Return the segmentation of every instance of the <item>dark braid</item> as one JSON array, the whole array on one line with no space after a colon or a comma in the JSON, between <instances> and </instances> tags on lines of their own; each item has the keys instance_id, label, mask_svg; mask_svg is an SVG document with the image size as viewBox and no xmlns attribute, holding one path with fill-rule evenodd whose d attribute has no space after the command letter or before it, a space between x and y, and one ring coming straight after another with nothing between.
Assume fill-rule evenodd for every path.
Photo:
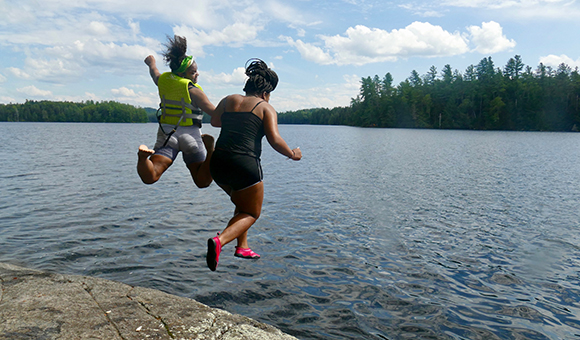
<instances>
[{"instance_id":1,"label":"dark braid","mask_svg":"<svg viewBox=\"0 0 580 340\"><path fill-rule=\"evenodd\" d=\"M180 66L183 60L186 57L187 43L186 39L187 38L175 35L173 39L167 35L168 43L164 45L167 49L167 51L163 53L164 60L169 66L172 71L177 70Z\"/></svg>"},{"instance_id":2,"label":"dark braid","mask_svg":"<svg viewBox=\"0 0 580 340\"><path fill-rule=\"evenodd\" d=\"M268 67L265 62L256 58L252 58L246 64L246 70L245 74L250 78L246 82L243 91L249 94L271 93L276 87L278 82L278 77L276 73Z\"/></svg>"}]
</instances>

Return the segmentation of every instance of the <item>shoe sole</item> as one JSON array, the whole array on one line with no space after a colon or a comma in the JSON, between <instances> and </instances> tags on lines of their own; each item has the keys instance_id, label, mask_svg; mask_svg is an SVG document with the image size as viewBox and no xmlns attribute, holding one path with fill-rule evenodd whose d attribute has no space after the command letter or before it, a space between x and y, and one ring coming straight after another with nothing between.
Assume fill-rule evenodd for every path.
<instances>
[{"instance_id":1,"label":"shoe sole","mask_svg":"<svg viewBox=\"0 0 580 340\"><path fill-rule=\"evenodd\" d=\"M217 245L216 242L212 239L208 239L208 250L206 260L208 268L212 271L215 271L217 267L218 263L218 261L216 261L216 255L217 257L216 250Z\"/></svg>"},{"instance_id":2,"label":"shoe sole","mask_svg":"<svg viewBox=\"0 0 580 340\"><path fill-rule=\"evenodd\" d=\"M259 256L254 257L250 256L244 256L239 254L235 254L233 255L240 258L249 259L258 259L261 257Z\"/></svg>"}]
</instances>

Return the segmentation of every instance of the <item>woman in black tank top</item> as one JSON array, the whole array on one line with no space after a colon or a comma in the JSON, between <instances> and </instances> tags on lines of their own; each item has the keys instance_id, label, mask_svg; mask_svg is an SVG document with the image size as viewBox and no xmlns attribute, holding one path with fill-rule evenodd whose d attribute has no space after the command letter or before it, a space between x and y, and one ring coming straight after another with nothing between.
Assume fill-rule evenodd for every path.
<instances>
[{"instance_id":1,"label":"woman in black tank top","mask_svg":"<svg viewBox=\"0 0 580 340\"><path fill-rule=\"evenodd\" d=\"M302 156L300 148L290 149L278 131L276 110L269 104L270 94L278 84L278 76L261 59L249 59L246 69L247 81L244 88L245 95L230 95L223 99L217 107L211 121L213 126L222 128L210 164L211 174L214 180L230 197L235 206L235 212L224 230L215 237L208 239L207 265L214 272L217 267L222 247L234 240L238 240L234 255L243 258L258 259L260 256L249 248L247 237L248 230L260 216L264 192L260 160L262 139L265 135L269 143L277 152L293 160L299 161Z\"/></svg>"}]
</instances>

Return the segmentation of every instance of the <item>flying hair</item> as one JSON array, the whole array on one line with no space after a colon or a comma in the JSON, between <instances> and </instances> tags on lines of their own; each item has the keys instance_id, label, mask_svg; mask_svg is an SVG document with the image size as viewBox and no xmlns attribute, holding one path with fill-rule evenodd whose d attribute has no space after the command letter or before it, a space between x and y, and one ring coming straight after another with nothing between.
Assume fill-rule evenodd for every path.
<instances>
[{"instance_id":1,"label":"flying hair","mask_svg":"<svg viewBox=\"0 0 580 340\"><path fill-rule=\"evenodd\" d=\"M246 69L245 73L248 77L243 91L249 94L271 93L276 88L278 81L278 76L273 70L269 68L265 62L257 58L252 58L247 61L245 67Z\"/></svg>"},{"instance_id":2,"label":"flying hair","mask_svg":"<svg viewBox=\"0 0 580 340\"><path fill-rule=\"evenodd\" d=\"M168 41L169 42L163 45L168 49L162 54L165 61L169 66L172 71L178 70L180 67L182 62L186 57L187 45L187 41L185 37L175 35L173 38L167 36Z\"/></svg>"}]
</instances>

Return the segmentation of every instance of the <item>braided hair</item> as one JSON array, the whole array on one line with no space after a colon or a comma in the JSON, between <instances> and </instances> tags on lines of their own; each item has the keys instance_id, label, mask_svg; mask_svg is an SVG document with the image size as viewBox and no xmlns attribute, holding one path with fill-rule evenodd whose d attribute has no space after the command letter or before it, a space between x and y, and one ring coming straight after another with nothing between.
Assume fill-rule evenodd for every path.
<instances>
[{"instance_id":1,"label":"braided hair","mask_svg":"<svg viewBox=\"0 0 580 340\"><path fill-rule=\"evenodd\" d=\"M164 45L167 49L162 55L163 55L165 61L169 66L172 71L178 70L186 56L187 46L187 41L185 37L175 35L174 38L167 36L169 42Z\"/></svg>"},{"instance_id":2,"label":"braided hair","mask_svg":"<svg viewBox=\"0 0 580 340\"><path fill-rule=\"evenodd\" d=\"M278 77L276 73L268 67L265 62L256 58L254 58L247 61L245 74L249 77L247 80L243 91L249 94L271 93L276 87L278 82Z\"/></svg>"}]
</instances>

